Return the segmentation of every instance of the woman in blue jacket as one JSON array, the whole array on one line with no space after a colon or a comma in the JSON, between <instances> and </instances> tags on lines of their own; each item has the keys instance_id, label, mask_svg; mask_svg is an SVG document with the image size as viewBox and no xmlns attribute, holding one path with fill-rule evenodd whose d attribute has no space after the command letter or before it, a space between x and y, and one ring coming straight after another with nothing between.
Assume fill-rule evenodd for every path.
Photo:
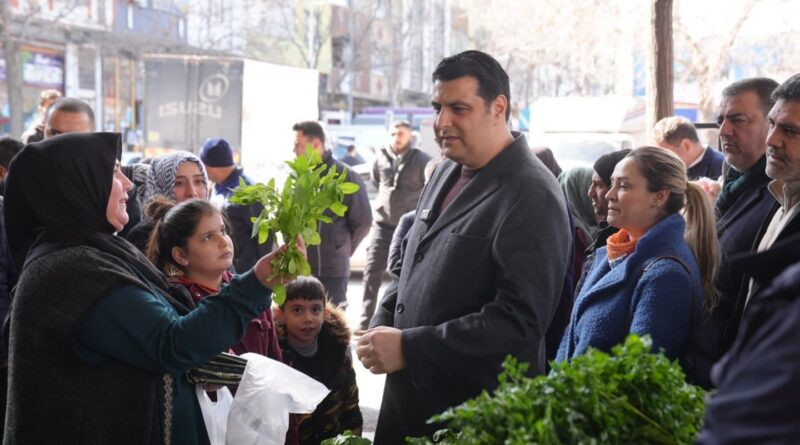
<instances>
[{"instance_id":1,"label":"woman in blue jacket","mask_svg":"<svg viewBox=\"0 0 800 445\"><path fill-rule=\"evenodd\" d=\"M612 186L606 196L609 202L608 223L621 230L608 239L608 246L597 250L575 301L569 325L560 345L557 361L563 361L584 353L590 346L607 352L631 333L652 336L655 350L663 350L667 357L680 360L688 374L692 374L692 349L693 337L703 309L713 306L716 294L712 282L719 254L711 204L700 186L688 182L684 165L677 156L665 150L651 147L642 147L633 151L617 165L612 176Z\"/></svg>"}]
</instances>

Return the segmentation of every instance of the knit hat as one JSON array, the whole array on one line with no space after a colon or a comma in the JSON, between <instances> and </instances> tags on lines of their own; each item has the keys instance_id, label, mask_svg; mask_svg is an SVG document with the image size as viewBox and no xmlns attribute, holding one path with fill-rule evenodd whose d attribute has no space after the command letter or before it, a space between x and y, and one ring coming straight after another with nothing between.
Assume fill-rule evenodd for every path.
<instances>
[{"instance_id":1,"label":"knit hat","mask_svg":"<svg viewBox=\"0 0 800 445\"><path fill-rule=\"evenodd\" d=\"M611 176L616 165L626 156L632 151L629 149L623 149L606 154L598 158L595 162L593 166L594 171L598 174L607 186L611 187Z\"/></svg>"},{"instance_id":2,"label":"knit hat","mask_svg":"<svg viewBox=\"0 0 800 445\"><path fill-rule=\"evenodd\" d=\"M201 150L201 154L200 158L205 165L211 167L228 167L234 165L232 150L228 142L220 138L213 138L206 140Z\"/></svg>"}]
</instances>

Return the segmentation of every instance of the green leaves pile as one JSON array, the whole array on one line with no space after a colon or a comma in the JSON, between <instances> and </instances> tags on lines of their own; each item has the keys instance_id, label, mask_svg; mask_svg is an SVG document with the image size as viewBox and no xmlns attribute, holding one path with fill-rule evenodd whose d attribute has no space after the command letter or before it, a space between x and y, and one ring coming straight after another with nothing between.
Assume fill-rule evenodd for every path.
<instances>
[{"instance_id":1,"label":"green leaves pile","mask_svg":"<svg viewBox=\"0 0 800 445\"><path fill-rule=\"evenodd\" d=\"M320 445L370 445L373 443L368 439L356 436L349 430L333 438L323 440Z\"/></svg>"},{"instance_id":2,"label":"green leaves pile","mask_svg":"<svg viewBox=\"0 0 800 445\"><path fill-rule=\"evenodd\" d=\"M483 394L435 417L433 421L446 423L452 430L441 432L434 442L441 444L477 445L482 444L604 444L608 443L691 444L701 429L705 406L705 392L700 388L687 384L679 364L651 351L652 343L649 337L640 338L631 334L623 345L614 346L611 355L593 349L569 362L555 364L550 375L531 378L524 376L528 364L521 364L511 357L507 358L494 395ZM420 444L432 443L425 439L411 439L409 443Z\"/></svg>"},{"instance_id":3,"label":"green leaves pile","mask_svg":"<svg viewBox=\"0 0 800 445\"><path fill-rule=\"evenodd\" d=\"M325 212L329 209L337 216L343 217L348 208L343 202L345 196L359 191L359 185L346 181L347 175L345 171L337 172L335 168L329 168L323 162L321 157L309 144L306 148L306 154L286 163L292 169L280 193L276 188L274 178L265 185L261 183L246 186L240 178L240 184L235 190L230 202L241 205L249 205L257 202L262 204L264 208L259 216L253 219L253 237L258 236L258 243L265 243L270 233L279 232L289 248L277 257L271 262L273 273L267 278L271 280L280 276L311 275L311 266L299 250L296 243L296 236L301 235L308 246L321 244L321 239L317 229L319 222L331 224L332 220ZM280 306L286 299L286 288L282 285L275 285L273 299Z\"/></svg>"}]
</instances>

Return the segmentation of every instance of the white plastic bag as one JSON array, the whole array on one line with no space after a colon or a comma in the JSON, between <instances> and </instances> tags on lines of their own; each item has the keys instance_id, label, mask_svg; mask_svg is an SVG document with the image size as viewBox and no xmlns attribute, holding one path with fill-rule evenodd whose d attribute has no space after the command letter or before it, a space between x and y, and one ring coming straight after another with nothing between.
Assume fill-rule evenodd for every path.
<instances>
[{"instance_id":1,"label":"white plastic bag","mask_svg":"<svg viewBox=\"0 0 800 445\"><path fill-rule=\"evenodd\" d=\"M227 387L223 387L216 392L217 402L211 400L206 392L200 385L195 385L196 393L202 413L204 421L211 445L224 445L226 436L228 415L230 411L233 400L233 396Z\"/></svg>"},{"instance_id":2,"label":"white plastic bag","mask_svg":"<svg viewBox=\"0 0 800 445\"><path fill-rule=\"evenodd\" d=\"M324 385L302 373L278 361L253 353L245 353L241 357L249 360L230 409L227 425L226 443L233 445L283 445L288 427L290 413L312 413L329 392Z\"/></svg>"}]
</instances>

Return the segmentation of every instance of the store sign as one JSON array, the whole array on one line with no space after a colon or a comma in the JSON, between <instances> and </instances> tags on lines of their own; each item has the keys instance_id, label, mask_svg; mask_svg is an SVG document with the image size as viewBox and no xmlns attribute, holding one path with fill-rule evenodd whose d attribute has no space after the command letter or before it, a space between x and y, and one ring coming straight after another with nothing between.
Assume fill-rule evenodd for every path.
<instances>
[{"instance_id":1,"label":"store sign","mask_svg":"<svg viewBox=\"0 0 800 445\"><path fill-rule=\"evenodd\" d=\"M20 57L23 64L23 78L25 84L40 87L63 88L64 82L64 59L63 55L40 52L33 50L24 50L20 52ZM5 81L7 76L5 59L1 49L0 51L0 80Z\"/></svg>"}]
</instances>

